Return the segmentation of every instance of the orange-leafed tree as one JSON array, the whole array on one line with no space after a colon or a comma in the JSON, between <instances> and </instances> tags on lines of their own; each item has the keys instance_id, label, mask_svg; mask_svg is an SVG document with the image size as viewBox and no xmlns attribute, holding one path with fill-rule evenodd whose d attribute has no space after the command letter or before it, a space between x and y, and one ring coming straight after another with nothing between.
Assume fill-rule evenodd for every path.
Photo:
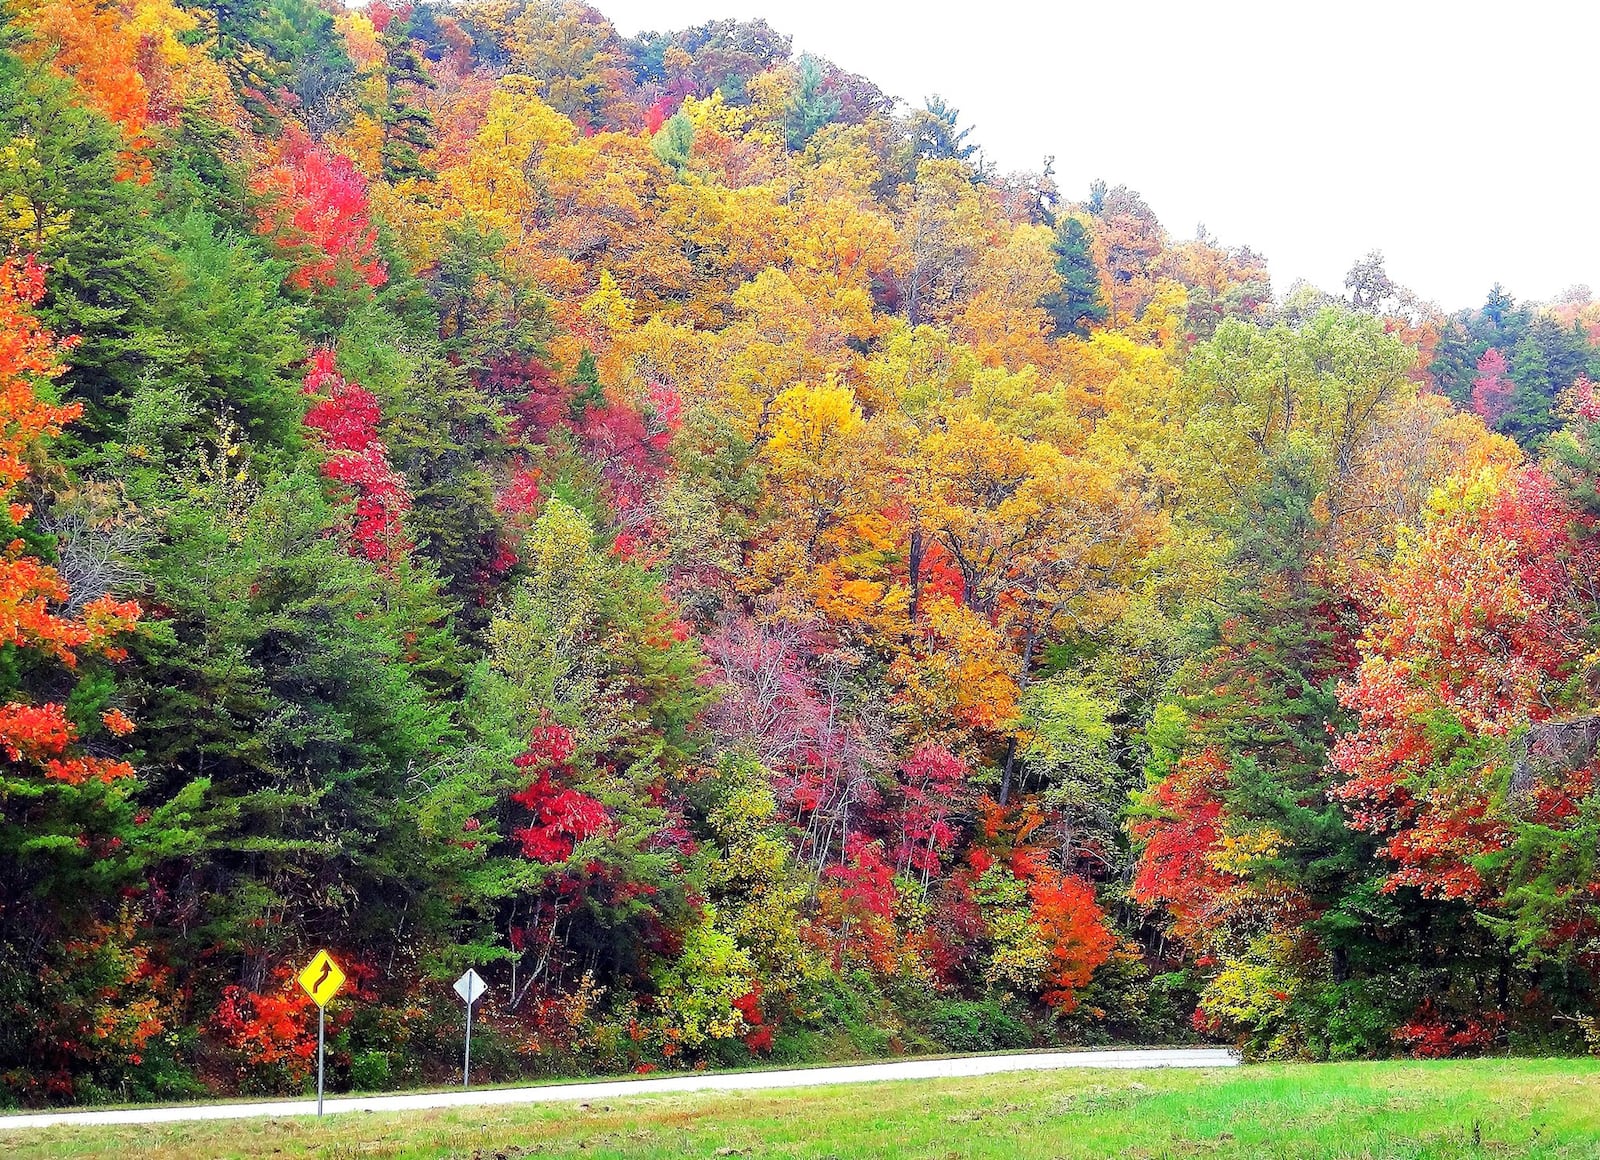
<instances>
[{"instance_id":1,"label":"orange-leafed tree","mask_svg":"<svg viewBox=\"0 0 1600 1160\"><path fill-rule=\"evenodd\" d=\"M150 164L141 151L150 143L147 134L150 120L149 91L138 66L142 45L117 7L102 0L48 0L42 3L25 3L20 6L19 19L29 34L23 42L23 54L32 61L48 61L52 68L76 81L84 103L120 127L128 149L123 153L124 176L137 176L140 181L150 180Z\"/></svg>"},{"instance_id":2,"label":"orange-leafed tree","mask_svg":"<svg viewBox=\"0 0 1600 1160\"><path fill-rule=\"evenodd\" d=\"M60 611L70 595L55 570L30 551L22 525L31 511L19 492L30 473L30 458L40 440L55 435L80 412L80 406L49 403L35 388L60 373L59 344L31 313L44 291L44 270L31 260L11 260L0 265L0 479L0 500L7 543L0 552L0 684L6 698L0 709L0 750L11 764L27 767L51 779L75 784L93 778L106 782L133 772L125 762L80 753L74 745L79 731L60 703L32 703L23 694L33 670L47 663L72 670L81 654L119 658L114 639L133 626L140 612L135 604L103 597L88 604L79 617ZM118 711L108 711L102 724L113 733L128 733L127 719Z\"/></svg>"},{"instance_id":3,"label":"orange-leafed tree","mask_svg":"<svg viewBox=\"0 0 1600 1160\"><path fill-rule=\"evenodd\" d=\"M1029 886L1034 924L1042 935L1046 953L1043 1000L1057 1011L1072 1012L1078 1005L1078 992L1089 983L1096 970L1110 959L1116 947L1116 938L1106 926L1106 915L1097 903L1093 886L1082 877L1040 867Z\"/></svg>"},{"instance_id":4,"label":"orange-leafed tree","mask_svg":"<svg viewBox=\"0 0 1600 1160\"><path fill-rule=\"evenodd\" d=\"M0 988L20 998L0 1021L0 1038L20 1038L23 1056L37 1061L29 1082L51 1091L91 1069L135 1065L146 1042L161 1029L151 973L141 969L142 953L130 940L131 926L115 910L118 886L127 885L134 820L127 794L134 768L112 751L134 724L111 700L105 664L121 656L116 642L140 617L137 605L101 596L75 614L67 612L68 586L38 554L40 539L26 526L31 509L23 497L41 444L78 415L79 407L50 401L48 382L62 371L60 344L32 311L44 292L44 270L30 259L0 262L0 947ZM60 978L61 982L47 998L28 980ZM19 1044L0 1043L9 1059Z\"/></svg>"}]
</instances>

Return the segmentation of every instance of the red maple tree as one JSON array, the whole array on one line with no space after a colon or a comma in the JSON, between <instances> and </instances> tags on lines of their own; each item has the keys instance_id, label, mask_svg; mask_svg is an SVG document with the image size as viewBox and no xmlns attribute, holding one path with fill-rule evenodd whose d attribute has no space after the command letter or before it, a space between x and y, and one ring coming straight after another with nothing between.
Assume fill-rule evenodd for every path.
<instances>
[{"instance_id":1,"label":"red maple tree","mask_svg":"<svg viewBox=\"0 0 1600 1160\"><path fill-rule=\"evenodd\" d=\"M376 398L363 387L344 378L336 369L333 351L322 348L313 355L303 390L319 399L306 412L304 424L316 433L328 455L322 470L327 478L345 486L356 502L352 527L352 553L389 569L415 547L404 525L404 517L413 503L404 477L389 464L386 446L377 434L380 411Z\"/></svg>"},{"instance_id":2,"label":"red maple tree","mask_svg":"<svg viewBox=\"0 0 1600 1160\"><path fill-rule=\"evenodd\" d=\"M370 217L366 179L347 158L331 153L300 130L292 128L285 133L276 161L252 183L263 204L258 212L257 232L271 239L278 251L294 263L287 284L300 290L347 285L382 286L387 280L386 264L376 255L377 234Z\"/></svg>"},{"instance_id":3,"label":"red maple tree","mask_svg":"<svg viewBox=\"0 0 1600 1160\"><path fill-rule=\"evenodd\" d=\"M534 780L511 799L526 808L531 816L528 824L511 832L526 858L545 863L563 863L581 841L603 832L609 826L609 816L602 802L569 786L572 773L569 762L576 748L572 732L560 724L546 724L533 729L527 749L513 761L518 768L537 771Z\"/></svg>"}]
</instances>

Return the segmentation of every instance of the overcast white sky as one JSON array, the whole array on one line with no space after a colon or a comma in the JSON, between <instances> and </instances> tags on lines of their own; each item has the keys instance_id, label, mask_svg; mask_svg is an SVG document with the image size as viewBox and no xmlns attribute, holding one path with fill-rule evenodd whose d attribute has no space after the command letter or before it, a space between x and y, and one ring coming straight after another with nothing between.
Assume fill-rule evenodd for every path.
<instances>
[{"instance_id":1,"label":"overcast white sky","mask_svg":"<svg viewBox=\"0 0 1600 1160\"><path fill-rule=\"evenodd\" d=\"M1002 169L1035 168L1051 153L1064 196L1078 200L1096 176L1140 190L1175 237L1187 238L1201 221L1226 244L1247 243L1267 256L1280 294L1299 276L1335 290L1354 259L1372 248L1384 250L1392 277L1450 309L1478 304L1496 279L1521 298L1548 299L1576 282L1600 288L1596 56L1600 49L1600 2L1525 0L1488 6L1465 0L1103 0L1036 4L1005 0L960 4L889 0L593 0L623 34L679 28L717 17L765 18L801 51L817 52L913 104L938 91L977 127L973 138Z\"/></svg>"}]
</instances>

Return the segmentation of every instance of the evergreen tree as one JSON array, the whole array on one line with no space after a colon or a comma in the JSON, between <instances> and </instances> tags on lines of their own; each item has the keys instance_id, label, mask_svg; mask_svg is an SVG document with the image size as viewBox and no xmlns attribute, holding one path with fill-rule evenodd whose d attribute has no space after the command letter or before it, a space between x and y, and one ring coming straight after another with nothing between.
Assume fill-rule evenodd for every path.
<instances>
[{"instance_id":1,"label":"evergreen tree","mask_svg":"<svg viewBox=\"0 0 1600 1160\"><path fill-rule=\"evenodd\" d=\"M1321 474L1303 450L1291 448L1272 460L1265 480L1226 522L1233 541L1226 589L1210 646L1200 663L1198 688L1182 703L1192 723L1191 747L1219 753L1229 772L1219 794L1231 836L1267 836L1267 853L1249 860L1245 878L1260 898L1282 898L1324 958L1311 970L1315 985L1300 990L1299 1033L1318 1041L1320 1052L1384 1050L1388 1029L1410 1009L1386 981L1416 953L1405 909L1380 894L1373 837L1348 828L1343 808L1330 798L1327 759L1332 741L1350 722L1337 697L1339 682L1351 674L1359 622L1352 604L1322 578L1315 560L1326 524L1320 509ZM1260 914L1241 915L1243 946L1254 946Z\"/></svg>"},{"instance_id":2,"label":"evergreen tree","mask_svg":"<svg viewBox=\"0 0 1600 1160\"><path fill-rule=\"evenodd\" d=\"M460 344L438 344L432 314L408 323L376 301L356 311L339 332L339 366L379 397L383 412L382 435L392 461L409 485L412 504L406 523L422 557L432 562L444 583L444 591L466 627L475 630L486 624L485 597L501 543L491 472L504 460L500 414L466 369L472 364L472 336ZM491 319L476 318L488 330Z\"/></svg>"},{"instance_id":3,"label":"evergreen tree","mask_svg":"<svg viewBox=\"0 0 1600 1160\"><path fill-rule=\"evenodd\" d=\"M430 309L437 311L439 336L450 359L474 372L481 372L497 359L542 355L550 330L546 298L508 268L504 254L508 242L503 233L486 228L472 214L444 227L444 248L427 282L432 298Z\"/></svg>"},{"instance_id":4,"label":"evergreen tree","mask_svg":"<svg viewBox=\"0 0 1600 1160\"><path fill-rule=\"evenodd\" d=\"M825 87L825 78L818 60L808 54L802 56L797 64L795 88L785 107L783 120L785 140L791 150L800 150L817 131L837 117L841 107L838 97Z\"/></svg>"},{"instance_id":5,"label":"evergreen tree","mask_svg":"<svg viewBox=\"0 0 1600 1160\"><path fill-rule=\"evenodd\" d=\"M168 369L164 381L185 391L208 417L226 416L241 424L262 450L293 449L301 443L300 420L305 408L298 367L307 350L297 330L304 313L279 293L288 264L267 258L255 238L219 233L218 223L198 207L184 213L171 227L172 250L163 260L171 290L154 305L164 333L161 352Z\"/></svg>"},{"instance_id":6,"label":"evergreen tree","mask_svg":"<svg viewBox=\"0 0 1600 1160\"><path fill-rule=\"evenodd\" d=\"M1461 317L1453 317L1446 321L1427 369L1442 393L1461 409L1471 408L1473 385L1482 351L1474 354L1474 343Z\"/></svg>"},{"instance_id":7,"label":"evergreen tree","mask_svg":"<svg viewBox=\"0 0 1600 1160\"><path fill-rule=\"evenodd\" d=\"M322 107L329 95L353 79L353 68L334 29L332 17L309 0L203 0L189 7L202 17L202 29L215 35L216 55L244 109L250 113L258 130L274 132L282 128L279 91L285 89Z\"/></svg>"},{"instance_id":8,"label":"evergreen tree","mask_svg":"<svg viewBox=\"0 0 1600 1160\"><path fill-rule=\"evenodd\" d=\"M8 53L0 52L0 148L9 155L0 169L0 205L16 208L0 216L0 251L33 254L50 269L47 295L40 307L41 318L56 332L77 339L65 384L88 408L81 430L91 434L106 427L106 410L139 379L142 369L164 356L164 339L150 318L150 306L165 294L150 190L135 181L121 180L123 140L114 126L76 101L72 84L44 68L26 65Z\"/></svg>"},{"instance_id":9,"label":"evergreen tree","mask_svg":"<svg viewBox=\"0 0 1600 1160\"><path fill-rule=\"evenodd\" d=\"M418 90L433 89L436 85L411 40L411 15L404 18L392 18L382 34L381 41L385 54L388 96L382 116L384 135L382 150L383 176L392 183L412 179L431 180L436 174L420 159L423 153L433 148L433 115L418 103Z\"/></svg>"},{"instance_id":10,"label":"evergreen tree","mask_svg":"<svg viewBox=\"0 0 1600 1160\"><path fill-rule=\"evenodd\" d=\"M1580 328L1564 328L1550 318L1542 315L1527 320L1514 347L1510 351L1510 378L1515 385L1509 413L1501 429L1531 450L1541 446L1545 438L1560 425L1560 402L1563 395L1581 377L1590 372L1594 354Z\"/></svg>"},{"instance_id":11,"label":"evergreen tree","mask_svg":"<svg viewBox=\"0 0 1600 1160\"><path fill-rule=\"evenodd\" d=\"M1526 311L1517 309L1515 298L1498 281L1491 288L1484 305L1479 313L1487 329L1485 337L1489 339L1491 345L1507 344L1507 340L1513 338L1526 319Z\"/></svg>"},{"instance_id":12,"label":"evergreen tree","mask_svg":"<svg viewBox=\"0 0 1600 1160\"><path fill-rule=\"evenodd\" d=\"M912 157L915 161L925 159L970 161L977 151L977 145L966 141L973 131L973 127L960 128L960 110L949 106L942 97L935 95L926 100L924 107L912 114L909 128Z\"/></svg>"},{"instance_id":13,"label":"evergreen tree","mask_svg":"<svg viewBox=\"0 0 1600 1160\"><path fill-rule=\"evenodd\" d=\"M1230 749L1246 758L1253 771L1237 783L1232 804L1244 815L1269 819L1292 838L1290 858L1300 862L1289 877L1319 903L1328 904L1340 896L1342 884L1329 876L1354 871L1360 862L1349 855L1363 844L1345 829L1341 812L1324 798L1328 743L1348 722L1336 698L1337 683L1349 675L1359 621L1351 604L1320 577L1313 561L1323 523L1316 513L1319 482L1309 462L1293 451L1272 464L1272 477L1243 512L1232 560L1232 618L1221 627L1219 645L1231 662L1221 720L1226 721Z\"/></svg>"},{"instance_id":14,"label":"evergreen tree","mask_svg":"<svg viewBox=\"0 0 1600 1160\"><path fill-rule=\"evenodd\" d=\"M574 371L571 384L576 389L571 402L571 416L574 422L581 422L585 414L591 409L603 406L606 400L599 378L597 362L592 351L585 346Z\"/></svg>"},{"instance_id":15,"label":"evergreen tree","mask_svg":"<svg viewBox=\"0 0 1600 1160\"><path fill-rule=\"evenodd\" d=\"M1091 253L1091 240L1088 230L1078 218L1068 216L1057 227L1053 244L1056 272L1062 283L1061 291L1049 294L1040 304L1049 312L1056 336L1074 334L1086 337L1091 327L1105 323L1107 312L1101 293L1099 278Z\"/></svg>"},{"instance_id":16,"label":"evergreen tree","mask_svg":"<svg viewBox=\"0 0 1600 1160\"><path fill-rule=\"evenodd\" d=\"M458 695L462 674L433 579L406 564L390 579L346 549L320 479L304 463L290 470L242 471L239 445L225 427L207 444L182 438L183 425L163 422L187 407L181 396L160 388L138 398L130 434L146 437L146 465L127 485L141 505L164 516L143 567L163 621L135 650L137 699L149 705L138 731L152 800L200 793L205 804L193 814L204 843L198 856L164 861L155 871L163 905L151 916L181 953L208 951L210 987L236 982L259 992L277 965L315 940L395 952L390 940L409 928L413 939L439 935L399 923L408 898L422 893L441 850L422 832L414 795L453 794L453 785L426 772L448 766L457 728L445 697ZM294 915L294 922L261 922L262 915Z\"/></svg>"}]
</instances>

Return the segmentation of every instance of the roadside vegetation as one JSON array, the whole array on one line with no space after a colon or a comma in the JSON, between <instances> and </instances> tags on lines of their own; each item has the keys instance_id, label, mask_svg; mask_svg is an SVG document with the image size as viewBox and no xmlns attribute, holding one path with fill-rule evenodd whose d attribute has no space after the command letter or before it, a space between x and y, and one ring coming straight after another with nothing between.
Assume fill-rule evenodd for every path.
<instances>
[{"instance_id":1,"label":"roadside vegetation","mask_svg":"<svg viewBox=\"0 0 1600 1160\"><path fill-rule=\"evenodd\" d=\"M114 1155L128 1159L207 1160L220 1157L453 1157L494 1160L539 1156L652 1160L681 1157L866 1158L1064 1158L1296 1157L1308 1160L1429 1160L1459 1157L1594 1157L1600 1136L1600 1060L1483 1059L1468 1061L1269 1065L1214 1071L1063 1072L757 1093L672 1095L589 1104L460 1109L387 1115L347 1114L332 1117L34 1132L4 1139L16 1160Z\"/></svg>"}]
</instances>

